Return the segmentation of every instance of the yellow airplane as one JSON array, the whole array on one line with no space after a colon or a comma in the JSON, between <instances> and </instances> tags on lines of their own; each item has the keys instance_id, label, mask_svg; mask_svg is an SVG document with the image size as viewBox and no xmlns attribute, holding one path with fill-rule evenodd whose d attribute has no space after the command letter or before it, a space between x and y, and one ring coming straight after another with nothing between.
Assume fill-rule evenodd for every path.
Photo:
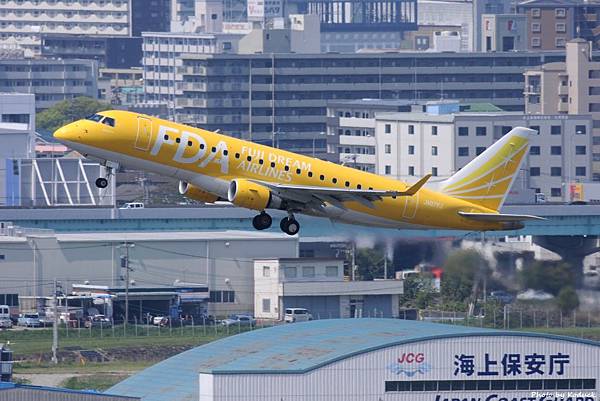
<instances>
[{"instance_id":1,"label":"yellow airplane","mask_svg":"<svg viewBox=\"0 0 600 401\"><path fill-rule=\"evenodd\" d=\"M132 112L114 110L98 113L60 128L53 134L57 140L87 156L100 160L107 168L107 176L99 178L95 184L100 188L106 188L114 169L120 166L150 171L180 179L179 192L190 199L211 203L223 198L237 206L259 211L253 221L254 229L263 230L271 227L272 219L266 209L286 210L288 215L280 223L281 230L290 235L297 234L301 228L294 214L299 213L323 217L346 223L402 229L442 228L475 231L501 230L522 228L524 220L538 218L534 216L503 214L498 213L529 149L528 136L536 131L519 127L515 128L450 178L431 188L425 186L431 175L426 175L412 185L403 182L332 163L204 130Z\"/></svg>"}]
</instances>

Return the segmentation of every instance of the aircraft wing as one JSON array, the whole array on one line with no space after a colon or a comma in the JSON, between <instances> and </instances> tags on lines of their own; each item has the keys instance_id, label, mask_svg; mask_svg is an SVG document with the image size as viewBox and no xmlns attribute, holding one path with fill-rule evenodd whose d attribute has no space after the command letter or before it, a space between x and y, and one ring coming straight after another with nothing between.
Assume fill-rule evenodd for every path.
<instances>
[{"instance_id":1,"label":"aircraft wing","mask_svg":"<svg viewBox=\"0 0 600 401\"><path fill-rule=\"evenodd\" d=\"M283 198L294 202L306 204L320 204L327 202L344 209L343 202L350 201L354 201L362 204L370 208L374 208L373 201L380 200L385 197L412 196L418 192L430 178L432 174L428 174L420 179L419 181L403 191L389 190L371 190L340 188L335 188L316 186L308 186L284 184L253 180L254 181L269 188Z\"/></svg>"},{"instance_id":2,"label":"aircraft wing","mask_svg":"<svg viewBox=\"0 0 600 401\"><path fill-rule=\"evenodd\" d=\"M547 220L541 217L530 215L507 214L495 213L471 213L459 211L458 214L466 218L477 221L490 222L517 222L527 220Z\"/></svg>"}]
</instances>

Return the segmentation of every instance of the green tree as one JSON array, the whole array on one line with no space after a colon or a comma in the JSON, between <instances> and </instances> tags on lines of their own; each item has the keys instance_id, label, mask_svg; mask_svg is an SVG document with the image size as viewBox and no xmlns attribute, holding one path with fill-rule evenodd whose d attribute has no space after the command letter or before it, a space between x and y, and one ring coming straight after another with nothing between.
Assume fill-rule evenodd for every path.
<instances>
[{"instance_id":1,"label":"green tree","mask_svg":"<svg viewBox=\"0 0 600 401\"><path fill-rule=\"evenodd\" d=\"M404 282L404 293L400 299L400 304L410 307L415 307L421 309L430 308L436 299L436 294L433 288L433 276L429 274L424 274L422 275L410 275Z\"/></svg>"},{"instance_id":2,"label":"green tree","mask_svg":"<svg viewBox=\"0 0 600 401\"><path fill-rule=\"evenodd\" d=\"M88 97L77 97L72 99L61 101L37 115L36 120L36 125L38 129L44 130L52 132L64 125L100 111L111 109L111 106Z\"/></svg>"},{"instance_id":3,"label":"green tree","mask_svg":"<svg viewBox=\"0 0 600 401\"><path fill-rule=\"evenodd\" d=\"M488 267L487 263L480 253L472 250L458 250L448 256L444 265L444 273L441 284L441 292L443 303L454 305L466 302L472 296L475 280L479 280L480 274L488 274Z\"/></svg>"},{"instance_id":4,"label":"green tree","mask_svg":"<svg viewBox=\"0 0 600 401\"><path fill-rule=\"evenodd\" d=\"M530 266L524 269L520 276L523 288L530 288L544 291L557 296L564 287L575 287L575 276L570 265L565 262L536 261Z\"/></svg>"},{"instance_id":5,"label":"green tree","mask_svg":"<svg viewBox=\"0 0 600 401\"><path fill-rule=\"evenodd\" d=\"M577 294L574 288L570 286L561 289L556 299L557 305L563 313L567 313L571 312L579 307L580 302Z\"/></svg>"}]
</instances>

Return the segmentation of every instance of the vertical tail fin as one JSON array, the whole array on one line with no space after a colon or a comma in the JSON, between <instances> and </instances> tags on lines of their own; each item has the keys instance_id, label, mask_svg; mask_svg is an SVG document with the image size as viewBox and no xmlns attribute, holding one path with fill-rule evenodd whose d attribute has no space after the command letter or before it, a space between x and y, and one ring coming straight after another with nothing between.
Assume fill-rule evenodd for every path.
<instances>
[{"instance_id":1,"label":"vertical tail fin","mask_svg":"<svg viewBox=\"0 0 600 401\"><path fill-rule=\"evenodd\" d=\"M485 151L448 179L440 184L441 192L493 210L499 210L506 198L524 160L529 148L529 136L537 131L521 127L516 127L496 142Z\"/></svg>"}]
</instances>

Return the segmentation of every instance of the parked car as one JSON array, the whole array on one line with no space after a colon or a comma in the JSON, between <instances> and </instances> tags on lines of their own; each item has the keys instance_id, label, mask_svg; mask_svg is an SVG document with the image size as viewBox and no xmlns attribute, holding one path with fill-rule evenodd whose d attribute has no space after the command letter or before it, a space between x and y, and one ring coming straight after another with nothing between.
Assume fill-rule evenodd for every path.
<instances>
[{"instance_id":1,"label":"parked car","mask_svg":"<svg viewBox=\"0 0 600 401\"><path fill-rule=\"evenodd\" d=\"M312 320L313 318L309 311L303 308L286 308L284 317L284 321L288 323L300 322L304 322Z\"/></svg>"},{"instance_id":2,"label":"parked car","mask_svg":"<svg viewBox=\"0 0 600 401\"><path fill-rule=\"evenodd\" d=\"M86 318L84 323L84 327L89 328L93 328L97 327L108 328L112 327L112 324L110 320L103 315L98 314L100 315L90 316Z\"/></svg>"},{"instance_id":3,"label":"parked car","mask_svg":"<svg viewBox=\"0 0 600 401\"><path fill-rule=\"evenodd\" d=\"M152 319L152 324L158 326L163 327L168 325L169 323L169 319L168 317L163 315L158 315L160 316L154 316Z\"/></svg>"},{"instance_id":4,"label":"parked car","mask_svg":"<svg viewBox=\"0 0 600 401\"><path fill-rule=\"evenodd\" d=\"M9 329L13 327L13 326L12 322L10 318L0 318L0 329Z\"/></svg>"},{"instance_id":5,"label":"parked car","mask_svg":"<svg viewBox=\"0 0 600 401\"><path fill-rule=\"evenodd\" d=\"M236 315L231 315L226 319L222 320L221 323L224 326L255 326L256 322L254 318L250 315L234 314Z\"/></svg>"},{"instance_id":6,"label":"parked car","mask_svg":"<svg viewBox=\"0 0 600 401\"><path fill-rule=\"evenodd\" d=\"M40 327L41 325L40 319L38 313L25 313L20 315L17 322L18 326L31 327Z\"/></svg>"},{"instance_id":7,"label":"parked car","mask_svg":"<svg viewBox=\"0 0 600 401\"><path fill-rule=\"evenodd\" d=\"M40 313L39 316L40 326L45 327L51 326L54 324L54 320L53 317L49 316L44 313Z\"/></svg>"},{"instance_id":8,"label":"parked car","mask_svg":"<svg viewBox=\"0 0 600 401\"><path fill-rule=\"evenodd\" d=\"M125 203L124 205L119 208L121 209L144 209L144 203L140 202L128 202L130 203Z\"/></svg>"}]
</instances>

